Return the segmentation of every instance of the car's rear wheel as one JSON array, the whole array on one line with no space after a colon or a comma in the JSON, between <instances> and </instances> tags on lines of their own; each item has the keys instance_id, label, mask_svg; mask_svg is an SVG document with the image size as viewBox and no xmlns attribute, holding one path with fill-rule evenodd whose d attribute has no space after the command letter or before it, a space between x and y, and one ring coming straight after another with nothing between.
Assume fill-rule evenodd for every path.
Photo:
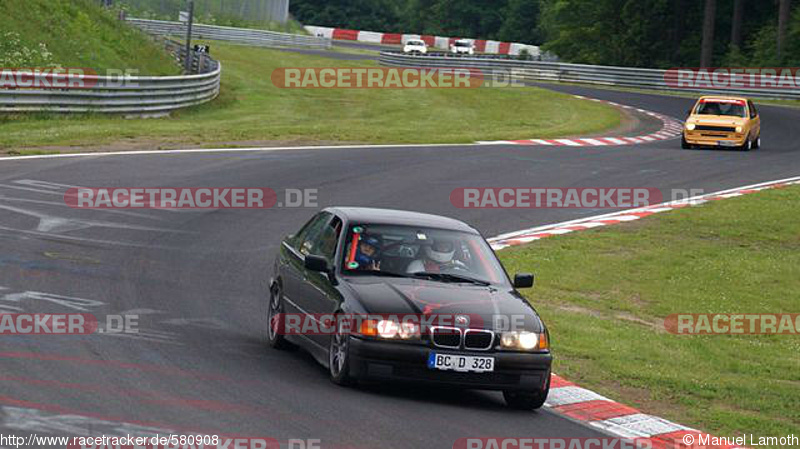
<instances>
[{"instance_id":1,"label":"car's rear wheel","mask_svg":"<svg viewBox=\"0 0 800 449\"><path fill-rule=\"evenodd\" d=\"M760 134L753 145L753 149L760 149L761 147L761 139Z\"/></svg>"},{"instance_id":2,"label":"car's rear wheel","mask_svg":"<svg viewBox=\"0 0 800 449\"><path fill-rule=\"evenodd\" d=\"M507 405L511 408L521 410L535 410L541 408L547 400L550 388L550 375L548 375L545 388L540 391L534 391L530 392L522 391L504 391L503 395Z\"/></svg>"},{"instance_id":3,"label":"car's rear wheel","mask_svg":"<svg viewBox=\"0 0 800 449\"><path fill-rule=\"evenodd\" d=\"M346 386L354 384L354 380L350 375L349 339L349 335L344 327L344 324L340 324L331 339L329 351L329 369L330 379L335 383L339 385Z\"/></svg>"},{"instance_id":4,"label":"car's rear wheel","mask_svg":"<svg viewBox=\"0 0 800 449\"><path fill-rule=\"evenodd\" d=\"M267 315L267 341L270 346L276 349L284 349L292 346L285 338L283 332L285 320L284 307L282 299L282 290L280 285L276 285L271 289Z\"/></svg>"}]
</instances>

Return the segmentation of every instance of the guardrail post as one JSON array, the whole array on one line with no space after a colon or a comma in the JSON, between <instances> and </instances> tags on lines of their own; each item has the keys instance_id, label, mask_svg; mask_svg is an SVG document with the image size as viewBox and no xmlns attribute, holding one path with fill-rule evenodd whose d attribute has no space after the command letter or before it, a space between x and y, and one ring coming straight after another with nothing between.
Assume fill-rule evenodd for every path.
<instances>
[{"instance_id":1,"label":"guardrail post","mask_svg":"<svg viewBox=\"0 0 800 449\"><path fill-rule=\"evenodd\" d=\"M185 69L186 73L191 73L192 67L192 59L190 58L191 52L191 45L192 33L194 10L194 0L188 0L188 16L186 40L186 60Z\"/></svg>"}]
</instances>

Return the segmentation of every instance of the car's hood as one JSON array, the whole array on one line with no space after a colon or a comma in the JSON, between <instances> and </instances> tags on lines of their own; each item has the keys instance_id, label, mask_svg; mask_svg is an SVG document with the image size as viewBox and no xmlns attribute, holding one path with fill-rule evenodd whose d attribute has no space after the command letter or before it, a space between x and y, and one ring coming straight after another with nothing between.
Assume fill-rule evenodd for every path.
<instances>
[{"instance_id":1,"label":"car's hood","mask_svg":"<svg viewBox=\"0 0 800 449\"><path fill-rule=\"evenodd\" d=\"M688 122L698 125L725 126L740 126L745 123L745 119L740 117L724 116L709 115L707 116L695 116L689 119Z\"/></svg>"},{"instance_id":2,"label":"car's hood","mask_svg":"<svg viewBox=\"0 0 800 449\"><path fill-rule=\"evenodd\" d=\"M520 295L510 287L490 286L486 287L468 284L447 283L424 280L371 277L349 279L346 284L352 291L362 310L356 310L352 312L380 314L396 314L447 315L448 319L456 315L467 315L470 320L470 327L497 328L498 320L507 324L512 320L517 320L522 323L521 328L532 331L538 331L542 329L541 321L532 306Z\"/></svg>"}]
</instances>

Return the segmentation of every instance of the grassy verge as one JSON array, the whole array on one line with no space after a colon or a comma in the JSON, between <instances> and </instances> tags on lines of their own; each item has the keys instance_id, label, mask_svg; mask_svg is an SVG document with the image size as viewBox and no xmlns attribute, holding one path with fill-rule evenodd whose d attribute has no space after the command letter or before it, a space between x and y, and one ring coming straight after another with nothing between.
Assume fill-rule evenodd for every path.
<instances>
[{"instance_id":1,"label":"grassy verge","mask_svg":"<svg viewBox=\"0 0 800 449\"><path fill-rule=\"evenodd\" d=\"M173 75L181 73L179 68L161 46L151 41L145 34L122 23L111 13L102 9L97 0L12 0L0 2L0 67L39 67L57 64L63 67L81 67L97 69L102 75L105 69L136 70L143 75Z\"/></svg>"},{"instance_id":2,"label":"grassy verge","mask_svg":"<svg viewBox=\"0 0 800 449\"><path fill-rule=\"evenodd\" d=\"M0 118L0 148L82 145L113 145L120 142L143 142L152 147L176 145L229 146L269 142L292 143L350 142L369 143L462 143L484 140L566 136L600 132L619 126L621 119L620 111L608 106L537 88L419 89L279 89L273 85L270 76L277 67L375 66L373 61L342 61L290 52L230 45L214 42L211 53L223 62L223 90L219 99L207 105L178 113L167 119L125 119L117 117L12 117Z\"/></svg>"},{"instance_id":3,"label":"grassy verge","mask_svg":"<svg viewBox=\"0 0 800 449\"><path fill-rule=\"evenodd\" d=\"M555 371L581 385L648 412L721 436L753 433L757 436L782 436L800 430L800 335L738 336L678 336L664 332L663 319L672 313L800 313L800 224L791 210L800 206L800 188L794 187L749 195L662 214L633 223L543 240L531 245L505 250L500 255L510 272L537 272L539 283L527 295L550 326L557 358Z\"/></svg>"}]
</instances>

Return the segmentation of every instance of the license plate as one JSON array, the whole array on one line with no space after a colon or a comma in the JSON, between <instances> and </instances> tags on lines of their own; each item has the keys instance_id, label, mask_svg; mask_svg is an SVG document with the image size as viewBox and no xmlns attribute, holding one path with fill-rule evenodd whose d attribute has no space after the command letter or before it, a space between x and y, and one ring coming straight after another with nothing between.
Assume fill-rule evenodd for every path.
<instances>
[{"instance_id":1,"label":"license plate","mask_svg":"<svg viewBox=\"0 0 800 449\"><path fill-rule=\"evenodd\" d=\"M450 354L446 354L431 352L428 359L428 367L431 369L448 370L462 372L490 372L494 371L494 357L474 356L470 356Z\"/></svg>"},{"instance_id":2,"label":"license plate","mask_svg":"<svg viewBox=\"0 0 800 449\"><path fill-rule=\"evenodd\" d=\"M718 145L722 147L734 147L738 145L734 142L730 141L718 141Z\"/></svg>"}]
</instances>

